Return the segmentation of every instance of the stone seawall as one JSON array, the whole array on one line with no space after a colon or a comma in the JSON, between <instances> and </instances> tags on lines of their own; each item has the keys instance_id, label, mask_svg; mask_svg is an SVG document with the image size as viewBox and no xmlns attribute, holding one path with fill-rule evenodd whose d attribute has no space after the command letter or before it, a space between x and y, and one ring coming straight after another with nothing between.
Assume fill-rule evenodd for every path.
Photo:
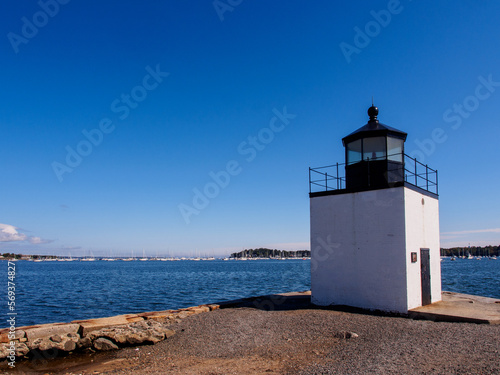
<instances>
[{"instance_id":1,"label":"stone seawall","mask_svg":"<svg viewBox=\"0 0 500 375\"><path fill-rule=\"evenodd\" d=\"M169 326L188 316L214 310L219 308L220 304L208 304L175 310L170 310L121 315L112 317L83 320L76 320L69 323L58 323L18 327L14 331L8 328L0 329L0 360L7 359L12 362L14 358L22 358L32 353L49 351L52 358L61 354L74 351L90 349L99 351L117 349L121 347L155 343L166 339L175 333Z\"/></svg>"}]
</instances>

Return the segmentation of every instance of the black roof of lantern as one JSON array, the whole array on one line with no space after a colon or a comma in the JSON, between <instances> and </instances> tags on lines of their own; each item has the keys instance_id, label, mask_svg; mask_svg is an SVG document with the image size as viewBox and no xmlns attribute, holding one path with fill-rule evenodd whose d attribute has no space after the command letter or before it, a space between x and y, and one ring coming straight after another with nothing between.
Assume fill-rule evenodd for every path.
<instances>
[{"instance_id":1,"label":"black roof of lantern","mask_svg":"<svg viewBox=\"0 0 500 375\"><path fill-rule=\"evenodd\" d=\"M386 125L379 122L377 118L378 112L378 108L372 105L368 110L368 115L371 117L368 123L345 137L342 140L344 146L349 143L358 139L371 137L382 136L389 136L405 140L406 141L407 135L408 134L404 132Z\"/></svg>"}]
</instances>

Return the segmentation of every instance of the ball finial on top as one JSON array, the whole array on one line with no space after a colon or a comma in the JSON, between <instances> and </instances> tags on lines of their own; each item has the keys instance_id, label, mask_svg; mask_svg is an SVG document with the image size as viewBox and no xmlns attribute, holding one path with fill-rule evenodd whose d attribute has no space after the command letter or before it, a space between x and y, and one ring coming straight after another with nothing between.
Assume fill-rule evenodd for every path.
<instances>
[{"instance_id":1,"label":"ball finial on top","mask_svg":"<svg viewBox=\"0 0 500 375\"><path fill-rule=\"evenodd\" d=\"M377 121L378 109L378 108L373 105L368 109L368 114L370 117L370 121Z\"/></svg>"}]
</instances>

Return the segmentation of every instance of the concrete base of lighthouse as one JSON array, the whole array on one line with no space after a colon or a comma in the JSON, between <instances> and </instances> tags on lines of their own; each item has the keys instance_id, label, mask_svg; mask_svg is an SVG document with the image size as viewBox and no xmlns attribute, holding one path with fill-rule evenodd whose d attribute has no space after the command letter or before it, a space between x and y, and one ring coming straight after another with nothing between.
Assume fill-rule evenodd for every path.
<instances>
[{"instance_id":1,"label":"concrete base of lighthouse","mask_svg":"<svg viewBox=\"0 0 500 375\"><path fill-rule=\"evenodd\" d=\"M413 308L441 300L441 283L438 200L437 196L408 186L358 192L347 192L337 191L333 193L310 197L311 226L311 299L314 304L325 306L335 304L377 310L404 313Z\"/></svg>"}]
</instances>

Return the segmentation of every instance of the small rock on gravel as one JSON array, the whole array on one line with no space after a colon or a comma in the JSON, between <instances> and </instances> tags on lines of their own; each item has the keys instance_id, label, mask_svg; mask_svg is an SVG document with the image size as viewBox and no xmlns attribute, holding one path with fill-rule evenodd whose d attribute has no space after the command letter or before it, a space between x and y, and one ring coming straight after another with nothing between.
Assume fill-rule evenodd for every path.
<instances>
[{"instance_id":1,"label":"small rock on gravel","mask_svg":"<svg viewBox=\"0 0 500 375\"><path fill-rule=\"evenodd\" d=\"M335 337L343 339L357 338L360 336L356 333L347 331L341 331L334 334Z\"/></svg>"}]
</instances>

